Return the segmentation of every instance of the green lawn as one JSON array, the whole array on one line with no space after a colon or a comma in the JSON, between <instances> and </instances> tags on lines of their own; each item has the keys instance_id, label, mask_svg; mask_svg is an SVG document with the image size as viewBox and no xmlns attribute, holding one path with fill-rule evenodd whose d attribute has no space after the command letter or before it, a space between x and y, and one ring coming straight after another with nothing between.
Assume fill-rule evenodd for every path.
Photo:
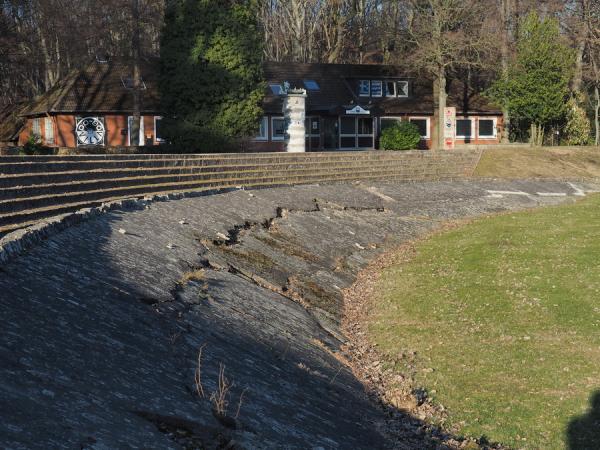
<instances>
[{"instance_id":1,"label":"green lawn","mask_svg":"<svg viewBox=\"0 0 600 450\"><path fill-rule=\"evenodd\" d=\"M590 397L600 386L600 196L593 196L574 204L482 219L458 229L437 235L417 244L415 257L409 262L388 268L377 287L369 327L371 338L385 354L388 366L403 373L414 369L416 384L427 389L433 399L447 409L450 423L459 428L460 433L475 437L485 435L488 439L518 448L537 449L600 449L600 411L587 415ZM416 350L416 369L411 368L407 357Z\"/></svg>"}]
</instances>

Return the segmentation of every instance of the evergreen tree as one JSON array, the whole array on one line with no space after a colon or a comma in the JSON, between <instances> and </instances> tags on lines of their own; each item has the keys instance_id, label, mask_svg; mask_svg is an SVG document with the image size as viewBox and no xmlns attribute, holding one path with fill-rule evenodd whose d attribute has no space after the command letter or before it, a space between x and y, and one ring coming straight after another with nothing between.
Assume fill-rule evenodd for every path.
<instances>
[{"instance_id":1,"label":"evergreen tree","mask_svg":"<svg viewBox=\"0 0 600 450\"><path fill-rule=\"evenodd\" d=\"M226 150L240 138L256 135L262 113L261 104L264 94L261 59L262 52L260 31L257 19L258 0L168 0L161 44L161 71L160 88L161 100L165 114L163 134L172 144L184 151L199 151L218 152Z\"/></svg>"},{"instance_id":2,"label":"evergreen tree","mask_svg":"<svg viewBox=\"0 0 600 450\"><path fill-rule=\"evenodd\" d=\"M509 67L506 76L496 82L488 92L489 96L498 103L508 107L511 118L529 127L531 131L531 141L536 145L542 145L545 127L563 121L567 113L567 100L569 96L569 82L573 72L574 52L562 42L558 22L551 18L542 19L533 11L522 21L517 47L516 57Z\"/></svg>"}]
</instances>

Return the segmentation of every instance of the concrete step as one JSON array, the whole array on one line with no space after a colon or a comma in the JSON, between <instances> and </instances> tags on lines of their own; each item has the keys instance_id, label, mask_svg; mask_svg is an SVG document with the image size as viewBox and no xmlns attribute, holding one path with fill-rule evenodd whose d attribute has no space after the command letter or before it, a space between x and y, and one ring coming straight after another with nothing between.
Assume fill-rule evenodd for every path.
<instances>
[{"instance_id":1,"label":"concrete step","mask_svg":"<svg viewBox=\"0 0 600 450\"><path fill-rule=\"evenodd\" d=\"M238 165L200 166L168 167L149 168L145 167L135 168L102 169L77 171L14 174L0 177L0 188L17 188L41 185L56 184L107 179L116 179L146 176L172 175L181 174L219 173L237 171L249 171L260 170L268 172L274 170L293 170L299 168L308 168L319 169L329 167L336 167L357 168L381 166L382 167L403 165L407 161L387 160L370 161L313 161L298 163L283 162L264 164Z\"/></svg>"},{"instance_id":2,"label":"concrete step","mask_svg":"<svg viewBox=\"0 0 600 450\"><path fill-rule=\"evenodd\" d=\"M305 175L294 175L242 177L237 177L204 181L198 181L167 183L117 188L43 196L14 200L0 201L0 226L3 226L35 219L39 217L47 217L46 210L53 214L53 208L61 208L67 205L75 205L82 207L105 201L110 198L142 197L151 193L187 191L201 189L210 189L241 186L249 187L279 185L307 184L323 182L359 180L370 180L397 179L407 180L412 179L417 180L432 175L415 173L411 179L405 171L392 168L384 171L347 171L310 176Z\"/></svg>"},{"instance_id":3,"label":"concrete step","mask_svg":"<svg viewBox=\"0 0 600 450\"><path fill-rule=\"evenodd\" d=\"M136 160L171 159L215 159L219 160L230 159L237 159L241 157L256 159L285 158L292 159L310 157L348 156L386 154L390 154L390 152L371 150L364 151L334 151L318 152L296 153L272 152L248 153L228 153L174 154L163 153L149 154L111 154L67 155L12 155L0 156L0 162L11 162L20 163L31 162L35 163L46 162L81 161Z\"/></svg>"},{"instance_id":4,"label":"concrete step","mask_svg":"<svg viewBox=\"0 0 600 450\"><path fill-rule=\"evenodd\" d=\"M341 164L299 165L292 166L286 165L270 166L266 169L256 166L249 166L240 169L233 167L228 170L190 170L182 171L169 169L168 171L152 170L127 171L119 175L125 175L121 178L105 172L101 172L94 174L102 178L88 179L55 183L42 184L44 180L37 180L41 184L21 185L0 188L0 201L36 197L44 195L59 194L131 186L178 182L206 180L217 178L229 178L243 176L249 176L318 175L329 172L333 173L356 170L381 171L397 166L384 163L372 163L361 167L354 165ZM68 174L63 179L71 179L74 175ZM34 176L31 181L36 181Z\"/></svg>"},{"instance_id":5,"label":"concrete step","mask_svg":"<svg viewBox=\"0 0 600 450\"><path fill-rule=\"evenodd\" d=\"M313 183L382 180L397 180L401 181L462 178L473 169L479 156L479 152L463 151L436 153L419 151L409 152L390 152L369 151L365 152L339 152L296 154L274 153L250 154L174 155L84 155L77 157L0 157L0 234L32 224L41 219L114 200L173 192L204 191L242 186L250 188Z\"/></svg>"},{"instance_id":6,"label":"concrete step","mask_svg":"<svg viewBox=\"0 0 600 450\"><path fill-rule=\"evenodd\" d=\"M265 164L276 164L287 163L291 164L304 163L348 162L365 163L376 161L401 161L407 159L404 155L394 152L373 152L357 153L309 153L298 156L280 153L262 154L250 157L242 155L241 156L220 158L203 156L194 157L135 159L66 160L34 162L4 162L4 158L0 159L0 175L33 174L41 173L87 171L96 170L174 167L193 167L242 165ZM419 157L418 153L410 157Z\"/></svg>"},{"instance_id":7,"label":"concrete step","mask_svg":"<svg viewBox=\"0 0 600 450\"><path fill-rule=\"evenodd\" d=\"M135 195L116 195L103 197L96 200L67 203L16 212L11 214L0 214L0 236L9 232L29 226L43 219L89 207L99 206L104 203L129 198L141 198L149 196L183 192L197 192L216 191L220 189L235 188L240 186L236 181L227 183L216 183L212 186L203 186L173 189L164 189L158 186L150 186L154 188L148 192ZM312 184L324 182L345 182L357 180L355 172L351 174L343 174L326 180L322 177L314 178L303 177L296 181L269 180L265 179L245 183L244 187L249 189L256 188L274 187L305 184ZM373 180L402 181L418 181L425 178L422 176L408 177L404 174L392 173L388 174L379 174L363 175L361 179L365 181ZM457 173L457 177L462 176Z\"/></svg>"}]
</instances>

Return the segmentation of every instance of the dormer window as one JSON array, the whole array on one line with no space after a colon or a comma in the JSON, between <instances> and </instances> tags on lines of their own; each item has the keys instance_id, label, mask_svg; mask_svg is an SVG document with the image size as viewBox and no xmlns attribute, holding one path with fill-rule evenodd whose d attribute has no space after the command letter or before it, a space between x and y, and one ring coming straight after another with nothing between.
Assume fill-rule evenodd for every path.
<instances>
[{"instance_id":1,"label":"dormer window","mask_svg":"<svg viewBox=\"0 0 600 450\"><path fill-rule=\"evenodd\" d=\"M385 90L385 96L388 97L395 97L396 95L396 82L392 81L386 81L384 86Z\"/></svg>"},{"instance_id":2,"label":"dormer window","mask_svg":"<svg viewBox=\"0 0 600 450\"><path fill-rule=\"evenodd\" d=\"M386 80L360 80L359 85L359 95L362 97L409 97L408 81Z\"/></svg>"},{"instance_id":3,"label":"dormer window","mask_svg":"<svg viewBox=\"0 0 600 450\"><path fill-rule=\"evenodd\" d=\"M270 84L269 86L271 90L271 92L275 95L283 95L284 93L283 88L281 85L277 84Z\"/></svg>"},{"instance_id":4,"label":"dormer window","mask_svg":"<svg viewBox=\"0 0 600 450\"><path fill-rule=\"evenodd\" d=\"M134 87L133 77L127 76L125 77L121 76L121 81L123 85L126 89L133 89ZM140 85L139 85L141 90L146 90L146 86L144 81L142 77L140 77Z\"/></svg>"},{"instance_id":5,"label":"dormer window","mask_svg":"<svg viewBox=\"0 0 600 450\"><path fill-rule=\"evenodd\" d=\"M359 89L359 95L362 96L366 96L366 97L370 96L370 80L360 80Z\"/></svg>"},{"instance_id":6,"label":"dormer window","mask_svg":"<svg viewBox=\"0 0 600 450\"><path fill-rule=\"evenodd\" d=\"M303 80L304 85L307 90L312 91L319 91L320 89L319 84L314 80Z\"/></svg>"},{"instance_id":7,"label":"dormer window","mask_svg":"<svg viewBox=\"0 0 600 450\"><path fill-rule=\"evenodd\" d=\"M408 91L409 93L408 86L408 81L397 81L396 84L396 93L397 97L408 97Z\"/></svg>"},{"instance_id":8,"label":"dormer window","mask_svg":"<svg viewBox=\"0 0 600 450\"><path fill-rule=\"evenodd\" d=\"M371 83L371 96L374 97L382 97L383 85L382 81L378 80L372 80Z\"/></svg>"}]
</instances>

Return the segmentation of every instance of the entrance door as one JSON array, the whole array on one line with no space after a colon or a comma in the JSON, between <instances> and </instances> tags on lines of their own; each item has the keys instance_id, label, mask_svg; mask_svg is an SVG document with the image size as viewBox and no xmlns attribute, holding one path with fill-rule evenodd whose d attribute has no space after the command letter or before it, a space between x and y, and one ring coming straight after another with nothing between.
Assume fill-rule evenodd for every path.
<instances>
[{"instance_id":1,"label":"entrance door","mask_svg":"<svg viewBox=\"0 0 600 450\"><path fill-rule=\"evenodd\" d=\"M322 121L323 127L323 148L326 150L337 150L339 147L339 131L338 116L325 116Z\"/></svg>"}]
</instances>

